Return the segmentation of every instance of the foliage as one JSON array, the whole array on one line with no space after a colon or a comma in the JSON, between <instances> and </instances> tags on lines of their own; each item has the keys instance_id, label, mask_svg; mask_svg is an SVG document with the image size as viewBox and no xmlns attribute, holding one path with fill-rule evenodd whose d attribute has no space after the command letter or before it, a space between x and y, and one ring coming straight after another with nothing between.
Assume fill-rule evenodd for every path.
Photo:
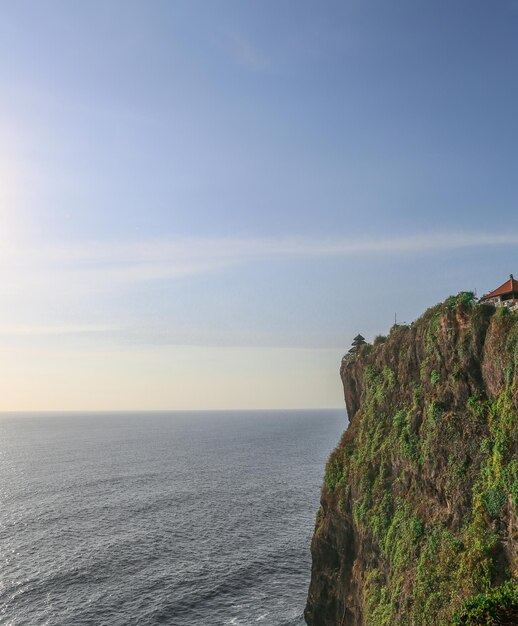
<instances>
[{"instance_id":1,"label":"foliage","mask_svg":"<svg viewBox=\"0 0 518 626\"><path fill-rule=\"evenodd\" d=\"M507 501L507 497L505 491L499 486L491 486L483 495L483 500L487 510L492 517L497 518L505 505Z\"/></svg>"},{"instance_id":2,"label":"foliage","mask_svg":"<svg viewBox=\"0 0 518 626\"><path fill-rule=\"evenodd\" d=\"M373 345L376 346L380 345L386 342L387 337L383 335L378 335L374 338L373 343Z\"/></svg>"},{"instance_id":3,"label":"foliage","mask_svg":"<svg viewBox=\"0 0 518 626\"><path fill-rule=\"evenodd\" d=\"M343 482L345 477L344 472L344 466L338 451L333 455L331 456L327 464L324 480L326 486L329 491L332 492Z\"/></svg>"},{"instance_id":4,"label":"foliage","mask_svg":"<svg viewBox=\"0 0 518 626\"><path fill-rule=\"evenodd\" d=\"M509 625L518 623L518 584L512 580L508 580L505 584L491 589L488 591L466 601L461 609L455 613L453 620L454 625L471 626L495 626L501 624L507 624Z\"/></svg>"},{"instance_id":5,"label":"foliage","mask_svg":"<svg viewBox=\"0 0 518 626\"><path fill-rule=\"evenodd\" d=\"M432 370L430 378L431 382L432 385L435 386L440 383L440 374L435 370L436 369Z\"/></svg>"},{"instance_id":6,"label":"foliage","mask_svg":"<svg viewBox=\"0 0 518 626\"><path fill-rule=\"evenodd\" d=\"M465 307L473 307L476 303L476 298L474 292L469 291L467 292L461 292L455 296L451 296L446 300L445 305L450 311L457 306L461 305Z\"/></svg>"}]
</instances>

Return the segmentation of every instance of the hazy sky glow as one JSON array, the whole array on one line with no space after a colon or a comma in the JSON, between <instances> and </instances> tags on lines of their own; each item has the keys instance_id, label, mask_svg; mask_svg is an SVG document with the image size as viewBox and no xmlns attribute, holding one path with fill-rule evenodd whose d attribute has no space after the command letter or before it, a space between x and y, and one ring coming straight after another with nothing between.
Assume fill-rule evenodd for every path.
<instances>
[{"instance_id":1,"label":"hazy sky glow","mask_svg":"<svg viewBox=\"0 0 518 626\"><path fill-rule=\"evenodd\" d=\"M518 269L518 179L516 175L518 136L518 2L465 0L267 1L87 1L0 1L0 410L341 407L338 362L357 331L369 338L388 331L396 311L400 320L409 321L445 296L465 289L490 290Z\"/></svg>"}]
</instances>

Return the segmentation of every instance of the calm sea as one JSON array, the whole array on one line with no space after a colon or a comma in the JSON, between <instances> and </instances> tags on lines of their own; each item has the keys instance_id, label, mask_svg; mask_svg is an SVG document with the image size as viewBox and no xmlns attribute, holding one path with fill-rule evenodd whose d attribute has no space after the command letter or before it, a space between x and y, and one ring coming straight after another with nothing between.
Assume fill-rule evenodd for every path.
<instances>
[{"instance_id":1,"label":"calm sea","mask_svg":"<svg viewBox=\"0 0 518 626\"><path fill-rule=\"evenodd\" d=\"M310 545L325 462L345 426L345 411L239 412L94 414L1 416L0 426L0 625L116 626L168 624L178 626L242 625L297 626L303 623L302 616L310 574Z\"/></svg>"}]
</instances>

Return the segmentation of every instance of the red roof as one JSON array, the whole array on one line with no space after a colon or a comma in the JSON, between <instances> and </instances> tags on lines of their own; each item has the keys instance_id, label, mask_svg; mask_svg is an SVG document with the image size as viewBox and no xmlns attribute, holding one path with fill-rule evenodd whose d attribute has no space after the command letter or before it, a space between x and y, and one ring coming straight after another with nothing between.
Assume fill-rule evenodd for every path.
<instances>
[{"instance_id":1,"label":"red roof","mask_svg":"<svg viewBox=\"0 0 518 626\"><path fill-rule=\"evenodd\" d=\"M511 274L509 279L499 287L493 291L483 296L480 300L485 300L494 297L505 295L513 292L518 293L518 280L514 279L513 275Z\"/></svg>"}]
</instances>

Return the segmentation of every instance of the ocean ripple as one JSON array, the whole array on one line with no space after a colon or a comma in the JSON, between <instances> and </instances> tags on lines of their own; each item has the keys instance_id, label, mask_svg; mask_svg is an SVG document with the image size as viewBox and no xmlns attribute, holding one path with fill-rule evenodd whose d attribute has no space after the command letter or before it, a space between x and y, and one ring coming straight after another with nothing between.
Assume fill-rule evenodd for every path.
<instances>
[{"instance_id":1,"label":"ocean ripple","mask_svg":"<svg viewBox=\"0 0 518 626\"><path fill-rule=\"evenodd\" d=\"M116 626L168 624L176 626L247 625L300 626L310 573L309 549L325 461L346 424L343 411L284 411L280 412L29 415L0 417L0 464L2 479L0 490L0 623L11 626Z\"/></svg>"}]
</instances>

